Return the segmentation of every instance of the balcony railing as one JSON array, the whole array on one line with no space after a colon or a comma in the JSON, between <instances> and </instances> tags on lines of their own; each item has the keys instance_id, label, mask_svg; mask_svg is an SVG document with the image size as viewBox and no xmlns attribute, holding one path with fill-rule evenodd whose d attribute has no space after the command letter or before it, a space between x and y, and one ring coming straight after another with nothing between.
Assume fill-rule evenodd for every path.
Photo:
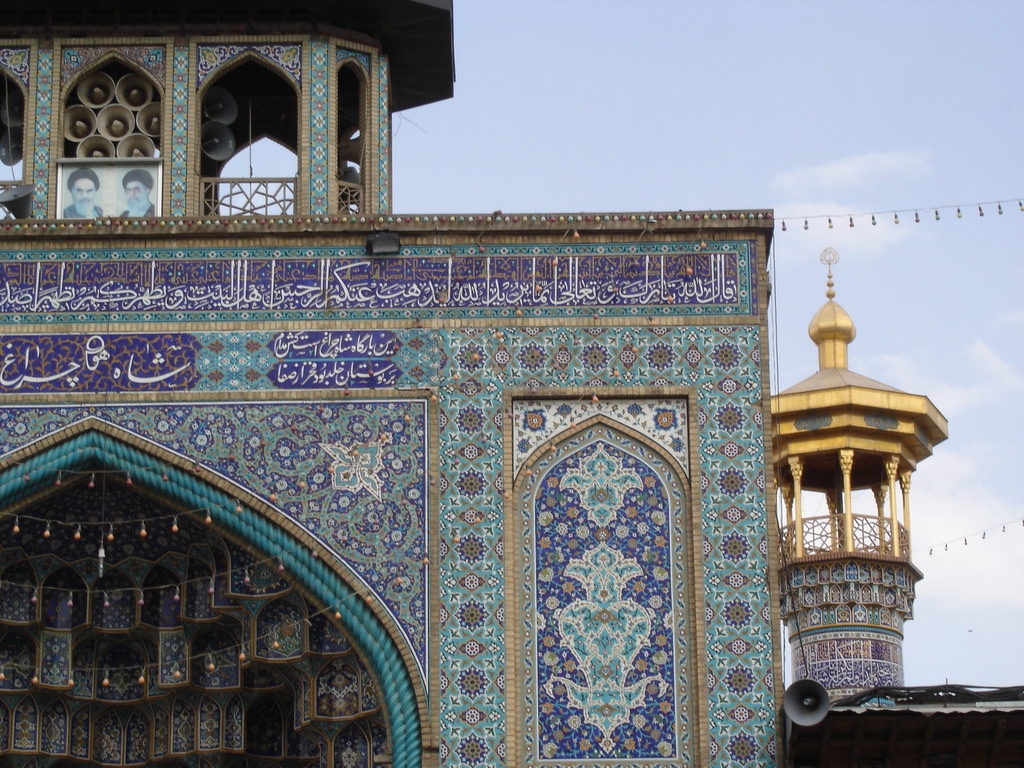
<instances>
[{"instance_id":1,"label":"balcony railing","mask_svg":"<svg viewBox=\"0 0 1024 768\"><path fill-rule=\"evenodd\" d=\"M282 215L291 215L294 211L296 180L293 176L286 178L202 178L203 210L205 215L235 216Z\"/></svg>"},{"instance_id":2,"label":"balcony railing","mask_svg":"<svg viewBox=\"0 0 1024 768\"><path fill-rule=\"evenodd\" d=\"M338 213L357 213L360 211L362 190L362 184L339 181L339 196Z\"/></svg>"},{"instance_id":3,"label":"balcony railing","mask_svg":"<svg viewBox=\"0 0 1024 768\"><path fill-rule=\"evenodd\" d=\"M202 178L203 215L236 216L268 216L293 215L295 208L296 178ZM338 213L357 213L361 210L362 184L338 181Z\"/></svg>"},{"instance_id":4,"label":"balcony railing","mask_svg":"<svg viewBox=\"0 0 1024 768\"><path fill-rule=\"evenodd\" d=\"M841 553L846 551L846 518L842 514L802 518L802 557L825 553ZM873 515L852 515L853 552L892 555L891 520ZM787 560L797 557L796 537L797 533L795 523L785 526L783 541L784 550ZM899 557L910 559L909 537L904 526L899 525Z\"/></svg>"}]
</instances>

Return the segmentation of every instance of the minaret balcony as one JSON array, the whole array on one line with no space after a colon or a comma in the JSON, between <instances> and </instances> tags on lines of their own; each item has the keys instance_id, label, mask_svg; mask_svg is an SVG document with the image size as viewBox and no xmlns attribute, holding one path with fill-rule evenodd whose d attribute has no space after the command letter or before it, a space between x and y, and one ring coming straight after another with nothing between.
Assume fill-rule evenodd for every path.
<instances>
[{"instance_id":1,"label":"minaret balcony","mask_svg":"<svg viewBox=\"0 0 1024 768\"><path fill-rule=\"evenodd\" d=\"M853 548L848 550L846 546L846 531L847 519L844 515L831 514L817 517L803 517L799 531L795 522L785 526L783 537L784 554L787 560L817 555L850 552L894 556L906 560L910 559L908 532L902 524L898 526L899 552L893 553L891 520L874 515L855 514L848 516L852 523ZM802 541L802 552L797 555L797 535Z\"/></svg>"}]
</instances>

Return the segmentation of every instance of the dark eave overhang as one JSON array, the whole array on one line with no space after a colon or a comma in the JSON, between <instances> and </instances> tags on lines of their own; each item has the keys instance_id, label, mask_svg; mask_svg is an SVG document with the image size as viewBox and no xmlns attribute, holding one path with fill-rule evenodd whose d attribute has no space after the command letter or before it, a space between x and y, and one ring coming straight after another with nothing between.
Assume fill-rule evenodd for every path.
<instances>
[{"instance_id":1,"label":"dark eave overhang","mask_svg":"<svg viewBox=\"0 0 1024 768\"><path fill-rule=\"evenodd\" d=\"M221 0L214 4L203 0L154 0L140 3L136 0L95 0L87 3L58 0L42 3L37 0L13 0L4 6L4 36L22 37L166 35L171 34L219 35L224 34L286 34L303 32L316 36L348 31L377 41L390 61L392 110L399 111L449 98L453 95L454 63L451 0Z\"/></svg>"}]
</instances>

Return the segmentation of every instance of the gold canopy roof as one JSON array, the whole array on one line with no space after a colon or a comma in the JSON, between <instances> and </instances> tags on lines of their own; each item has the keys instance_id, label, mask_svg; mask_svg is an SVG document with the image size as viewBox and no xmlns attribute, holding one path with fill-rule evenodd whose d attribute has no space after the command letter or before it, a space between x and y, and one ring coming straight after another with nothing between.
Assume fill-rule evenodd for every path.
<instances>
[{"instance_id":1,"label":"gold canopy roof","mask_svg":"<svg viewBox=\"0 0 1024 768\"><path fill-rule=\"evenodd\" d=\"M808 490L828 491L835 488L838 454L841 449L852 449L855 453L852 472L852 488L867 488L883 482L885 461L892 456L899 456L900 471L915 469L918 462L931 455L934 446L948 437L948 422L926 396L910 394L848 369L848 345L856 336L855 325L846 310L835 302L830 260L822 260L829 265L827 300L811 321L808 334L818 347L819 369L816 373L772 397L776 475L780 478L789 477L789 457L801 457L804 467L802 486Z\"/></svg>"}]
</instances>

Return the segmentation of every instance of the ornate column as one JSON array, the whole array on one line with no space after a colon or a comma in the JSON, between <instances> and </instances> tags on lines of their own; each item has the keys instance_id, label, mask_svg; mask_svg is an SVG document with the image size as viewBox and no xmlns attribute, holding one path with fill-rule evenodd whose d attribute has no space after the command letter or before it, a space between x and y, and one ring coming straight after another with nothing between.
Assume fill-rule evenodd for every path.
<instances>
[{"instance_id":1,"label":"ornate column","mask_svg":"<svg viewBox=\"0 0 1024 768\"><path fill-rule=\"evenodd\" d=\"M794 534L796 558L804 557L802 521L801 482L803 470L803 464L801 459L797 457L789 457L789 463L794 482L793 490L795 501L795 529Z\"/></svg>"},{"instance_id":2,"label":"ornate column","mask_svg":"<svg viewBox=\"0 0 1024 768\"><path fill-rule=\"evenodd\" d=\"M895 557L899 557L901 552L900 535L895 493L895 486L900 457L893 455L886 461L885 468L888 480L888 489L890 504L890 518L892 530L891 543L892 548L890 553Z\"/></svg>"},{"instance_id":3,"label":"ornate column","mask_svg":"<svg viewBox=\"0 0 1024 768\"><path fill-rule=\"evenodd\" d=\"M853 528L851 476L854 453L853 449L841 449L839 453L839 460L843 478L844 522L845 532L844 540L845 551L853 552Z\"/></svg>"},{"instance_id":4,"label":"ornate column","mask_svg":"<svg viewBox=\"0 0 1024 768\"><path fill-rule=\"evenodd\" d=\"M911 543L912 539L910 529L909 497L911 477L912 472L908 469L900 473L899 480L902 492L902 503L903 509L904 529L907 539L907 560L911 559Z\"/></svg>"},{"instance_id":5,"label":"ornate column","mask_svg":"<svg viewBox=\"0 0 1024 768\"><path fill-rule=\"evenodd\" d=\"M878 525L877 552L885 552L885 539L884 535L885 529L885 520L884 507L886 496L886 487L880 483L871 487L876 504L877 511Z\"/></svg>"}]
</instances>

